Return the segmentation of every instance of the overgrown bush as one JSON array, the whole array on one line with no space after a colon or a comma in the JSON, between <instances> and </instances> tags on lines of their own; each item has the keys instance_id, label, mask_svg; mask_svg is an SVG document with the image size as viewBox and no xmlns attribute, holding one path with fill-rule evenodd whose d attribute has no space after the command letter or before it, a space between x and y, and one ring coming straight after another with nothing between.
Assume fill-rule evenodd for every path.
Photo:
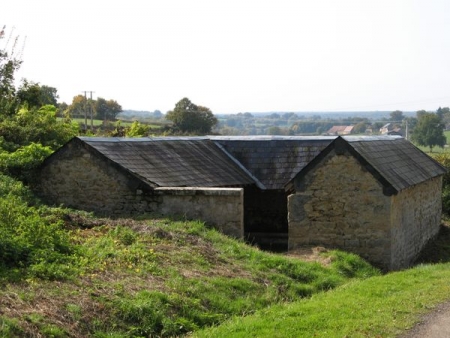
<instances>
[{"instance_id":1,"label":"overgrown bush","mask_svg":"<svg viewBox=\"0 0 450 338\"><path fill-rule=\"evenodd\" d=\"M22 271L29 277L38 277L47 279L66 278L70 272L67 267L73 250L69 237L68 232L63 229L62 221L57 220L53 217L48 217L48 208L37 205L30 205L30 202L35 203L32 193L21 183L1 174L0 177L0 269L10 268L27 269Z\"/></svg>"},{"instance_id":2,"label":"overgrown bush","mask_svg":"<svg viewBox=\"0 0 450 338\"><path fill-rule=\"evenodd\" d=\"M15 177L24 181L29 181L32 175L33 169L37 168L43 161L43 160L53 152L49 146L44 146L38 143L32 143L29 145L21 147L14 152L0 151L0 171L8 175Z\"/></svg>"},{"instance_id":3,"label":"overgrown bush","mask_svg":"<svg viewBox=\"0 0 450 338\"><path fill-rule=\"evenodd\" d=\"M449 171L445 174L443 178L442 197L442 210L444 214L449 215L450 215L450 154L446 153L441 153L433 155L435 160L436 160Z\"/></svg>"}]
</instances>

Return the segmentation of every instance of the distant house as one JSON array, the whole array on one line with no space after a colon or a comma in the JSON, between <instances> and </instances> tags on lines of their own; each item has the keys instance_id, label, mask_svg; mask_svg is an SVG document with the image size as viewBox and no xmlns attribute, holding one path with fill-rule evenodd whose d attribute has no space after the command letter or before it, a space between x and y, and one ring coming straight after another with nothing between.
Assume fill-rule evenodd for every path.
<instances>
[{"instance_id":1,"label":"distant house","mask_svg":"<svg viewBox=\"0 0 450 338\"><path fill-rule=\"evenodd\" d=\"M385 135L387 135L389 131L391 131L393 129L393 125L390 123L388 123L384 125L380 128L380 131L379 129L380 134Z\"/></svg>"},{"instance_id":2,"label":"distant house","mask_svg":"<svg viewBox=\"0 0 450 338\"><path fill-rule=\"evenodd\" d=\"M344 135L348 135L352 133L354 126L350 126L334 126L329 129L326 133L328 135L333 135L337 136L340 135L340 136Z\"/></svg>"},{"instance_id":3,"label":"distant house","mask_svg":"<svg viewBox=\"0 0 450 338\"><path fill-rule=\"evenodd\" d=\"M442 176L446 170L406 140L398 137L219 137L128 138L96 138L76 137L46 159L39 172L40 184L37 191L48 201L113 217L149 213L157 215L180 215L185 218L201 219L228 234L262 246L281 247L286 250L305 245L322 245L354 252L385 269L399 269L409 266L426 242L436 235L440 226Z\"/></svg>"},{"instance_id":4,"label":"distant house","mask_svg":"<svg viewBox=\"0 0 450 338\"><path fill-rule=\"evenodd\" d=\"M391 123L387 123L379 130L380 134L385 135L390 135L403 136L403 134L402 129L398 126Z\"/></svg>"},{"instance_id":5,"label":"distant house","mask_svg":"<svg viewBox=\"0 0 450 338\"><path fill-rule=\"evenodd\" d=\"M393 129L387 132L387 135L392 135L403 136L403 132L401 128L399 127L394 127Z\"/></svg>"}]
</instances>

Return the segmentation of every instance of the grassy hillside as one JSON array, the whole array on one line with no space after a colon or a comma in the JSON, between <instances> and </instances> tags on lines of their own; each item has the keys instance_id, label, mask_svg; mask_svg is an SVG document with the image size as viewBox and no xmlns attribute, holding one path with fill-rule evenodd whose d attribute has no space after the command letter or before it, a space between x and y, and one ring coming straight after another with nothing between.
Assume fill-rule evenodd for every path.
<instances>
[{"instance_id":1,"label":"grassy hillside","mask_svg":"<svg viewBox=\"0 0 450 338\"><path fill-rule=\"evenodd\" d=\"M0 337L124 337L179 336L213 325L218 325L235 316L247 316L258 310L295 301L345 284L354 279L362 279L380 274L357 256L335 251L322 253L321 258L326 264L264 252L205 227L202 223L142 217L142 219L99 219L85 213L40 205L22 184L0 175Z\"/></svg>"}]
</instances>

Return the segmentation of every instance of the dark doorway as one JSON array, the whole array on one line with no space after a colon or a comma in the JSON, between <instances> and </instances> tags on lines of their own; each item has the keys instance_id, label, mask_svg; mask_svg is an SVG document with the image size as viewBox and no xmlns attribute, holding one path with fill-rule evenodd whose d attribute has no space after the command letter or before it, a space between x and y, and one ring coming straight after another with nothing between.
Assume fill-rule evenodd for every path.
<instances>
[{"instance_id":1,"label":"dark doorway","mask_svg":"<svg viewBox=\"0 0 450 338\"><path fill-rule=\"evenodd\" d=\"M255 187L245 188L244 195L244 227L245 239L250 243L256 245L262 249L267 250L280 252L281 251L287 251L288 243L287 197L287 193L283 190L261 190Z\"/></svg>"}]
</instances>

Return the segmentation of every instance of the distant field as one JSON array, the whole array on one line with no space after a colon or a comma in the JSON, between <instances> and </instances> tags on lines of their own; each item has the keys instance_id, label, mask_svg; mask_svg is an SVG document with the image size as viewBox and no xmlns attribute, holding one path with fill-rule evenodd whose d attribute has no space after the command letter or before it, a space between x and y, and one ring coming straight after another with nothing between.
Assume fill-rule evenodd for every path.
<instances>
[{"instance_id":1,"label":"distant field","mask_svg":"<svg viewBox=\"0 0 450 338\"><path fill-rule=\"evenodd\" d=\"M120 125L124 127L129 127L134 122L132 121L118 120L116 121L111 121L112 124L116 124L116 123L120 122ZM157 129L161 127L161 125L156 124L152 123L148 123L144 121L140 121L140 123L148 125L153 129ZM95 127L100 126L103 124L103 120L94 119L93 118L92 123ZM82 118L72 118L73 121L80 124L84 125L86 119ZM91 124L91 120L87 118L87 125L90 126Z\"/></svg>"}]
</instances>

